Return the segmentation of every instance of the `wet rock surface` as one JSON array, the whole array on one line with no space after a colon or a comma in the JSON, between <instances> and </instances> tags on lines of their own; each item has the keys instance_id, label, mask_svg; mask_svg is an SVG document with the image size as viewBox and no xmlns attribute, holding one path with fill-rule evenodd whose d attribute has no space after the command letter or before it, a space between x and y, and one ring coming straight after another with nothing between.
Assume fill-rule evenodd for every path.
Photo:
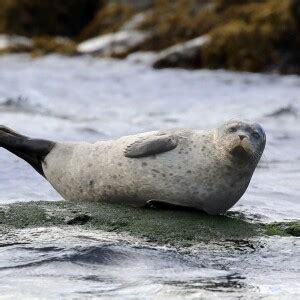
<instances>
[{"instance_id":1,"label":"wet rock surface","mask_svg":"<svg viewBox=\"0 0 300 300\"><path fill-rule=\"evenodd\" d=\"M126 30L113 33L90 39L81 43L77 47L77 52L84 54L96 54L100 56L109 57L123 57L130 53L134 48L139 46L142 43L149 37L149 33L137 31L130 30Z\"/></svg>"},{"instance_id":2,"label":"wet rock surface","mask_svg":"<svg viewBox=\"0 0 300 300\"><path fill-rule=\"evenodd\" d=\"M233 217L223 216L210 216L204 213L198 211L186 210L188 211L175 210L134 208L121 205L105 203L74 203L66 201L60 202L41 202L19 203L6 206L2 206L0 210L2 226L11 226L14 228L19 228L47 226L82 225L88 228L100 229L108 231L128 233L139 238L144 237L150 241L178 245L187 244L194 245L200 242L206 241L237 240L246 240L250 238L264 235L299 236L299 222L262 224L260 223L255 223L244 220L242 215Z\"/></svg>"},{"instance_id":3,"label":"wet rock surface","mask_svg":"<svg viewBox=\"0 0 300 300\"><path fill-rule=\"evenodd\" d=\"M157 69L174 67L178 67L190 69L201 68L202 64L201 54L201 50L205 44L210 40L209 36L201 36L203 37L196 38L192 40L185 43L173 46L159 53L152 66Z\"/></svg>"},{"instance_id":4,"label":"wet rock surface","mask_svg":"<svg viewBox=\"0 0 300 300\"><path fill-rule=\"evenodd\" d=\"M13 49L19 49L21 53L22 51L26 52L32 49L33 45L33 43L31 40L31 39L20 36L12 35L0 35L0 53L5 51L9 51Z\"/></svg>"}]
</instances>

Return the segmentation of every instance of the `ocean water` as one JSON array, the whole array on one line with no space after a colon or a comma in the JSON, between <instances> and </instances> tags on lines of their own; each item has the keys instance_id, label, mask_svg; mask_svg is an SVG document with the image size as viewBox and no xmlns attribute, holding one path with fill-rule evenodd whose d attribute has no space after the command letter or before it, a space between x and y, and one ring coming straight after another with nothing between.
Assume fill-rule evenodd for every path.
<instances>
[{"instance_id":1,"label":"ocean water","mask_svg":"<svg viewBox=\"0 0 300 300\"><path fill-rule=\"evenodd\" d=\"M84 57L71 58L56 56L50 56L34 59L24 55L0 56L0 123L29 136L62 141L93 141L146 131L169 128L212 128L227 120L240 118L261 123L267 133L267 143L265 152L246 193L232 210L244 213L250 220L262 222L300 220L300 76L267 75L204 70L192 71L171 69L158 71L150 68L146 62L136 63L130 59L122 61ZM103 232L81 232L80 228L62 232L57 228L20 230L13 239L16 243L0 248L0 298L43 298L52 299L63 298L82 299L98 297L128 299L154 298L163 299L234 297L245 295L252 297L300 297L300 281L299 242L297 238L271 238L253 241L253 245L244 247L238 250L229 243L220 253L220 245L202 245L187 254L180 250L166 247L150 246L126 236L116 236ZM48 183L24 162L0 148L0 205L19 201L56 200L62 199ZM1 239L7 241L11 239L9 233Z\"/></svg>"}]
</instances>

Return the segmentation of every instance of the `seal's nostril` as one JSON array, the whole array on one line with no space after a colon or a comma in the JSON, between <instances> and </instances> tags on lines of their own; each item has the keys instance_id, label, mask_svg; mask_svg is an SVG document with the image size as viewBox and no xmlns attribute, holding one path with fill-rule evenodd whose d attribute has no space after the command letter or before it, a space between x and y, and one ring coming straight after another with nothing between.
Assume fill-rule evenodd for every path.
<instances>
[{"instance_id":1,"label":"seal's nostril","mask_svg":"<svg viewBox=\"0 0 300 300\"><path fill-rule=\"evenodd\" d=\"M239 135L240 139L242 140L247 137L244 135Z\"/></svg>"}]
</instances>

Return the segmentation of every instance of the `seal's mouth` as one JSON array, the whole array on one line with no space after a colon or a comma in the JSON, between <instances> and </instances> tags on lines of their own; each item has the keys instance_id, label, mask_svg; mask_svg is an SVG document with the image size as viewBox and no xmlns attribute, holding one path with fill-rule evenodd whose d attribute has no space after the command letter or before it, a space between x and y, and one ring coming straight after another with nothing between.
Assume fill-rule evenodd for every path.
<instances>
[{"instance_id":1,"label":"seal's mouth","mask_svg":"<svg viewBox=\"0 0 300 300\"><path fill-rule=\"evenodd\" d=\"M249 154L243 147L239 145L239 146L236 147L230 151L230 154L234 157L241 160L246 160L248 159L250 155Z\"/></svg>"}]
</instances>

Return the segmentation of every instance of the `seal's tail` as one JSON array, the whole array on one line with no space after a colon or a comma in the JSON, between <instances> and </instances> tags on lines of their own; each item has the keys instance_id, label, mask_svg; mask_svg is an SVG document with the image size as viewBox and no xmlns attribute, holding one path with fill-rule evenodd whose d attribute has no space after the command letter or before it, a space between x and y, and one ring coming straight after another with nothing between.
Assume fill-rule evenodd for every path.
<instances>
[{"instance_id":1,"label":"seal's tail","mask_svg":"<svg viewBox=\"0 0 300 300\"><path fill-rule=\"evenodd\" d=\"M42 167L42 163L47 155L51 150L54 147L55 143L51 141L36 139L32 139L16 132L4 126L0 126L0 147L2 147L29 163L37 172L44 176L44 173Z\"/></svg>"}]
</instances>

